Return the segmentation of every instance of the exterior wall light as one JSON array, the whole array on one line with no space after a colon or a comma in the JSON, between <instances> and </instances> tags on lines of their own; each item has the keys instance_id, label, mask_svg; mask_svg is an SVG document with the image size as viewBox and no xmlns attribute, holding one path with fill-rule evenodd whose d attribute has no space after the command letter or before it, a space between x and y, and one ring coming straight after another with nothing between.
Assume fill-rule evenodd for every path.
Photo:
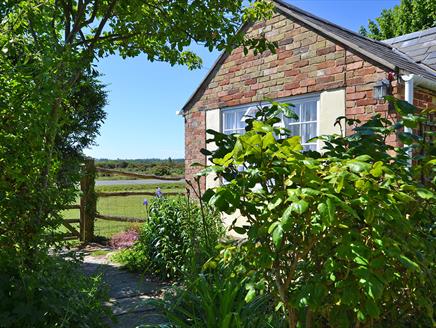
<instances>
[{"instance_id":1,"label":"exterior wall light","mask_svg":"<svg viewBox=\"0 0 436 328\"><path fill-rule=\"evenodd\" d=\"M383 100L385 96L389 95L390 93L391 85L389 80L385 79L384 79L377 82L376 83L373 88L373 98L379 100Z\"/></svg>"}]
</instances>

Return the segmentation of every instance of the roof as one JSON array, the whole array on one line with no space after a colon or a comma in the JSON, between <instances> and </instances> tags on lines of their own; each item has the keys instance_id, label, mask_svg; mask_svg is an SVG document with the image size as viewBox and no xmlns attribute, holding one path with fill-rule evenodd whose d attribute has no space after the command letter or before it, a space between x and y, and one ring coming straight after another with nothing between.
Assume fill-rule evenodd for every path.
<instances>
[{"instance_id":1,"label":"roof","mask_svg":"<svg viewBox=\"0 0 436 328\"><path fill-rule=\"evenodd\" d=\"M428 67L436 71L436 26L425 30L412 33L382 41L387 44L407 55L417 63Z\"/></svg>"},{"instance_id":2,"label":"roof","mask_svg":"<svg viewBox=\"0 0 436 328\"><path fill-rule=\"evenodd\" d=\"M371 39L319 17L287 3L282 0L273 0L277 11L286 17L290 19L298 22L321 35L331 40L347 49L352 50L356 53L377 63L387 69L398 72L401 74L414 74L436 83L436 69L428 65L424 65L414 59L414 57L401 51L394 45L389 44L388 39L384 42ZM211 80L213 76L227 57L229 53L222 53L199 86L188 100L181 111L186 111L193 103L196 97L207 83ZM433 56L430 60L436 60Z\"/></svg>"}]
</instances>

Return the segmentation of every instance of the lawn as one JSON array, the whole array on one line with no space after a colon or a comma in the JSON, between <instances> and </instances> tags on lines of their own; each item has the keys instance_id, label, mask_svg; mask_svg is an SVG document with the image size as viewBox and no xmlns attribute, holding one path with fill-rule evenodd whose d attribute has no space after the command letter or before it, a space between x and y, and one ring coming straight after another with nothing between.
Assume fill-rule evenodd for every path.
<instances>
[{"instance_id":1,"label":"lawn","mask_svg":"<svg viewBox=\"0 0 436 328\"><path fill-rule=\"evenodd\" d=\"M147 215L145 206L143 204L145 198L152 202L153 196L146 196L137 195L133 196L113 197L102 197L97 200L97 210L100 214L105 215L128 217L142 218L146 219ZM154 192L159 185L163 193L168 192L183 192L185 188L185 182L180 183L172 183L156 185L152 184L148 185L125 185L103 186L97 186L95 191L100 192L140 191ZM114 234L133 226L138 225L138 223L119 222L96 219L95 226L95 235L109 238ZM65 219L78 219L80 215L78 210L67 210L62 212ZM62 227L62 231L66 231L66 229ZM74 224L78 228L78 224Z\"/></svg>"}]
</instances>

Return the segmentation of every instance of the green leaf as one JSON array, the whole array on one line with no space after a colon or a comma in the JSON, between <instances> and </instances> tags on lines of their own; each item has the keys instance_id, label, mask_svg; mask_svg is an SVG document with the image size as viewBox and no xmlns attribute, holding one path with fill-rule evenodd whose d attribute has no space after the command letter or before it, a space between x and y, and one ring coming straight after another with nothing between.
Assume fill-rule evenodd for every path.
<instances>
[{"instance_id":1,"label":"green leaf","mask_svg":"<svg viewBox=\"0 0 436 328\"><path fill-rule=\"evenodd\" d=\"M233 230L237 233L243 235L246 233L246 229L242 227L233 227Z\"/></svg>"},{"instance_id":2,"label":"green leaf","mask_svg":"<svg viewBox=\"0 0 436 328\"><path fill-rule=\"evenodd\" d=\"M290 205L284 212L280 221L280 222L282 226L283 230L287 231L291 228L292 218L291 216L292 212L292 208Z\"/></svg>"},{"instance_id":3,"label":"green leaf","mask_svg":"<svg viewBox=\"0 0 436 328\"><path fill-rule=\"evenodd\" d=\"M431 191L428 189L420 188L416 190L418 191L417 192L418 196L424 199L433 199L435 198L435 194Z\"/></svg>"},{"instance_id":4,"label":"green leaf","mask_svg":"<svg viewBox=\"0 0 436 328\"><path fill-rule=\"evenodd\" d=\"M270 234L274 231L278 224L279 226L280 222L276 221L277 222L272 223L269 228L268 231L269 235Z\"/></svg>"},{"instance_id":5,"label":"green leaf","mask_svg":"<svg viewBox=\"0 0 436 328\"><path fill-rule=\"evenodd\" d=\"M245 302L249 303L252 302L256 295L256 292L254 288L249 288L247 293L245 297Z\"/></svg>"},{"instance_id":6,"label":"green leaf","mask_svg":"<svg viewBox=\"0 0 436 328\"><path fill-rule=\"evenodd\" d=\"M379 161L375 163L374 163L373 167L370 171L371 175L372 175L377 178L379 178L383 173L383 162Z\"/></svg>"},{"instance_id":7,"label":"green leaf","mask_svg":"<svg viewBox=\"0 0 436 328\"><path fill-rule=\"evenodd\" d=\"M371 164L368 163L355 160L350 160L347 165L350 170L355 173L359 173L363 171L367 171L371 168Z\"/></svg>"},{"instance_id":8,"label":"green leaf","mask_svg":"<svg viewBox=\"0 0 436 328\"><path fill-rule=\"evenodd\" d=\"M293 202L290 207L292 212L296 212L296 213L301 215L302 214L308 209L309 205L305 200L300 200L296 202Z\"/></svg>"},{"instance_id":9,"label":"green leaf","mask_svg":"<svg viewBox=\"0 0 436 328\"><path fill-rule=\"evenodd\" d=\"M403 255L400 256L400 261L406 268L410 270L415 271L419 270L420 268L418 264L407 257Z\"/></svg>"},{"instance_id":10,"label":"green leaf","mask_svg":"<svg viewBox=\"0 0 436 328\"><path fill-rule=\"evenodd\" d=\"M272 235L273 242L276 247L280 247L281 243L283 239L283 232L284 232L282 227L279 223L275 228Z\"/></svg>"},{"instance_id":11,"label":"green leaf","mask_svg":"<svg viewBox=\"0 0 436 328\"><path fill-rule=\"evenodd\" d=\"M370 299L366 299L365 303L365 307L366 313L370 316L374 318L378 317L380 314L380 310L374 300Z\"/></svg>"}]
</instances>

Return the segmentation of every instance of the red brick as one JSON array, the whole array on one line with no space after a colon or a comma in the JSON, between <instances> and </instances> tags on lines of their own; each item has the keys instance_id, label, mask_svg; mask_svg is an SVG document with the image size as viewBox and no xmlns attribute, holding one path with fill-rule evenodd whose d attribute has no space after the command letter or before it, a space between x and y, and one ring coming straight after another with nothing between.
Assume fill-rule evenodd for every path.
<instances>
[{"instance_id":1,"label":"red brick","mask_svg":"<svg viewBox=\"0 0 436 328\"><path fill-rule=\"evenodd\" d=\"M334 44L333 46L325 47L327 48L318 49L316 52L316 53L318 56L325 55L329 53L335 52L336 51L336 47Z\"/></svg>"}]
</instances>

